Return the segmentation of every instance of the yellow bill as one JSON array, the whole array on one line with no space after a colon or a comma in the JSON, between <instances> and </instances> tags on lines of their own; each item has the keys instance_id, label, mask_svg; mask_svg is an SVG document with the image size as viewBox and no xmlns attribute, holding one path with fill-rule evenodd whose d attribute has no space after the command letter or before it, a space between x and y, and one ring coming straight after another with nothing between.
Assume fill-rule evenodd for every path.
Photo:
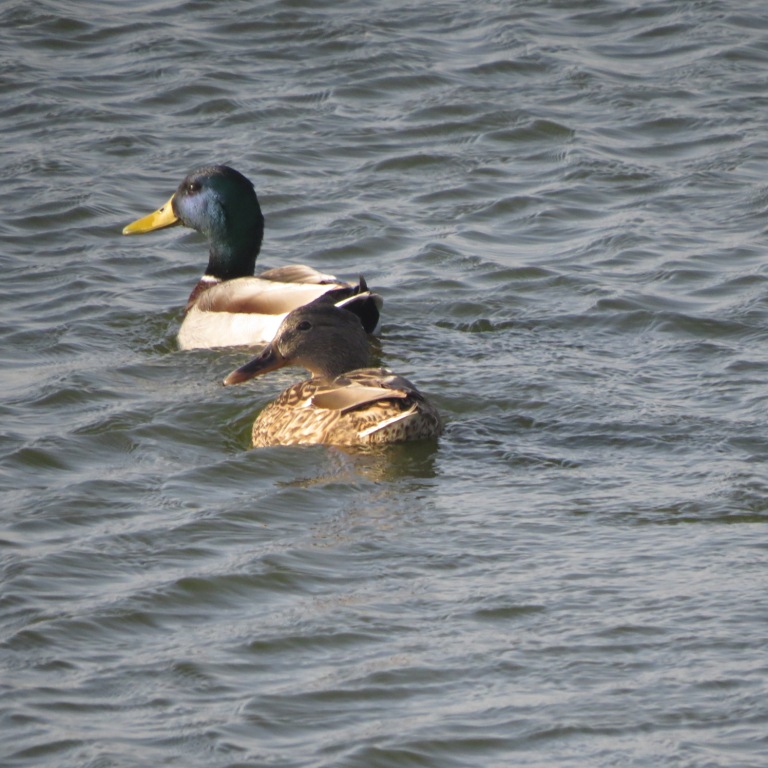
<instances>
[{"instance_id":1,"label":"yellow bill","mask_svg":"<svg viewBox=\"0 0 768 768\"><path fill-rule=\"evenodd\" d=\"M175 193L165 204L155 211L129 224L123 228L122 234L127 235L148 232L176 225L181 222L174 212L172 203Z\"/></svg>"}]
</instances>

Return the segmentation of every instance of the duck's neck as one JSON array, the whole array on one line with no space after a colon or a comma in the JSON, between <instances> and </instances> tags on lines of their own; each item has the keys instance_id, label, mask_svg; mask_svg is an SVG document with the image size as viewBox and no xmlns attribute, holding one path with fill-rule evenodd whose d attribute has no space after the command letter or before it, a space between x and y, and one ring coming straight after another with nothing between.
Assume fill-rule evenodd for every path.
<instances>
[{"instance_id":1,"label":"duck's neck","mask_svg":"<svg viewBox=\"0 0 768 768\"><path fill-rule=\"evenodd\" d=\"M240 277L253 276L255 268L255 263L262 244L264 224L260 210L257 215L253 214L239 223L236 217L218 222L214 222L207 234L209 241L209 260L205 275L224 281Z\"/></svg>"},{"instance_id":2,"label":"duck's neck","mask_svg":"<svg viewBox=\"0 0 768 768\"><path fill-rule=\"evenodd\" d=\"M305 367L311 372L314 379L332 380L346 373L369 366L369 354L367 340L363 334L361 339L342 340L324 354L319 354L315 360L305 363Z\"/></svg>"}]
</instances>

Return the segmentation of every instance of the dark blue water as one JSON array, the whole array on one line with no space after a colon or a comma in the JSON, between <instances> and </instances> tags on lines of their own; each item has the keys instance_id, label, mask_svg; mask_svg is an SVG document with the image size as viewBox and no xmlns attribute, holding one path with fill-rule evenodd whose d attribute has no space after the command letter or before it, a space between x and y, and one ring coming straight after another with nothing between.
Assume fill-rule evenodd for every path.
<instances>
[{"instance_id":1,"label":"dark blue water","mask_svg":"<svg viewBox=\"0 0 768 768\"><path fill-rule=\"evenodd\" d=\"M759 1L432 3L147 2L118 6L54 1L4 4L0 10L0 229L4 295L0 310L0 489L0 763L4 768L452 766L764 766L768 762L767 561L768 268L766 264L768 15ZM187 170L211 162L228 162L254 180L267 220L261 267L303 262L353 280L361 271L386 302L376 355L430 394L449 424L438 445L407 445L362 455L319 446L247 450L253 417L298 374L290 369L239 388L221 388L220 379L249 356L245 350L179 352L174 340L186 296L207 263L201 237L178 229L127 239L121 227L165 202Z\"/></svg>"}]
</instances>

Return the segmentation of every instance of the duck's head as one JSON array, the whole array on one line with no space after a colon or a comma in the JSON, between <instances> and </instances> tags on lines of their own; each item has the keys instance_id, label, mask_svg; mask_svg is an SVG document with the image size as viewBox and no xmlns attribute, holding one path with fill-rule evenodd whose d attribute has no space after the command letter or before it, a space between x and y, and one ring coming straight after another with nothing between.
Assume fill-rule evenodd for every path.
<instances>
[{"instance_id":1,"label":"duck's head","mask_svg":"<svg viewBox=\"0 0 768 768\"><path fill-rule=\"evenodd\" d=\"M300 366L310 371L313 375L330 379L352 370L367 367L369 359L369 349L367 336L357 316L350 311L337 307L326 296L320 298L289 313L282 322L273 341L267 345L257 357L228 375L224 381L225 385L240 383L259 375L290 365Z\"/></svg>"},{"instance_id":2,"label":"duck's head","mask_svg":"<svg viewBox=\"0 0 768 768\"><path fill-rule=\"evenodd\" d=\"M181 182L176 191L164 205L152 213L126 226L122 233L127 235L147 232L181 224L202 233L208 240L210 251L206 274L223 280L252 275L263 237L264 220L253 185L244 175L225 165L215 165L200 168L192 172Z\"/></svg>"}]
</instances>

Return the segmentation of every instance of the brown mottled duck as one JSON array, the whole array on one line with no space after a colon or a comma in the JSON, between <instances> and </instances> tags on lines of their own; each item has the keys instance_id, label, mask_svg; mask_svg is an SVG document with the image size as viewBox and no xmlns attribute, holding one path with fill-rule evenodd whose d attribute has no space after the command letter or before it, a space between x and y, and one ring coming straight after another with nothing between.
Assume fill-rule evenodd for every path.
<instances>
[{"instance_id":1,"label":"brown mottled duck","mask_svg":"<svg viewBox=\"0 0 768 768\"><path fill-rule=\"evenodd\" d=\"M368 339L359 318L347 309L336 307L330 297L320 299L290 312L282 322L275 337L256 358L229 374L224 381L225 385L236 384L285 366L293 365L304 367L312 374L311 378L290 386L262 410L253 424L252 443L254 447L291 444L367 445L436 438L442 431L442 422L434 405L408 380L383 368L370 368Z\"/></svg>"}]
</instances>

